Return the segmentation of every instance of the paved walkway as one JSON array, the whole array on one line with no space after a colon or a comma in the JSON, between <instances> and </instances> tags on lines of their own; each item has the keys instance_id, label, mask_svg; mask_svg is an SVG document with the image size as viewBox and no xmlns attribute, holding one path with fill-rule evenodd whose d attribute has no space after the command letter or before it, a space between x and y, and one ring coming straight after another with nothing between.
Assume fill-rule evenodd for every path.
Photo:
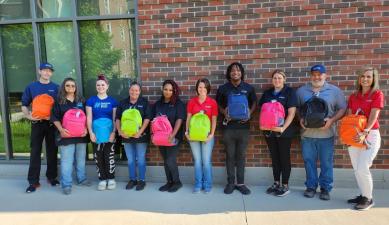
<instances>
[{"instance_id":1,"label":"paved walkway","mask_svg":"<svg viewBox=\"0 0 389 225\"><path fill-rule=\"evenodd\" d=\"M358 225L389 225L389 190L374 190L376 206L369 211L361 212L352 210L352 206L346 203L346 199L359 193L356 189L335 189L331 194L332 199L328 201L323 201L318 198L308 199L302 196L303 187L293 187L290 195L283 197L277 197L264 194L266 187L251 186L252 194L248 196L243 196L236 191L231 195L224 195L222 186L216 186L210 194L191 194L191 185L186 185L176 193L162 193L157 190L161 184L155 183L148 183L145 190L140 192L124 190L125 182L118 182L117 190L99 192L94 187L84 187L74 186L72 195L67 196L63 195L59 187L51 187L44 182L36 193L28 194L24 192L27 182L20 179L9 179L1 178L0 183L0 225L60 225L65 224L90 225L109 225L132 224L141 225L145 224L172 225L180 224L185 225L199 224L204 225L256 225L286 225L290 224L303 225L343 225L347 224Z\"/></svg>"}]
</instances>

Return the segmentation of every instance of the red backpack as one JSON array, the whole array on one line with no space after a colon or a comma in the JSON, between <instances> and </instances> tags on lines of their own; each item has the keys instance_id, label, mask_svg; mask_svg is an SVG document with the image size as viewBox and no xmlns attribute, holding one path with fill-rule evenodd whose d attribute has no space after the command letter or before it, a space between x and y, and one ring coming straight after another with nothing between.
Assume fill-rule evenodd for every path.
<instances>
[{"instance_id":1,"label":"red backpack","mask_svg":"<svg viewBox=\"0 0 389 225\"><path fill-rule=\"evenodd\" d=\"M63 117L62 124L63 128L65 128L69 133L69 138L72 137L80 137L84 134L86 127L86 116L82 109L70 109L66 111Z\"/></svg>"},{"instance_id":2,"label":"red backpack","mask_svg":"<svg viewBox=\"0 0 389 225\"><path fill-rule=\"evenodd\" d=\"M264 103L261 108L259 123L260 125L260 129L265 128L271 129L270 128L282 126L284 124L285 112L283 105L280 102L276 101L272 101L270 102Z\"/></svg>"},{"instance_id":3,"label":"red backpack","mask_svg":"<svg viewBox=\"0 0 389 225\"><path fill-rule=\"evenodd\" d=\"M151 125L151 130L152 134L151 139L152 139L152 143L157 146L172 146L176 144L174 143L170 143L168 140L169 135L171 134L173 130L167 116L163 115L159 116L158 116L152 120Z\"/></svg>"}]
</instances>

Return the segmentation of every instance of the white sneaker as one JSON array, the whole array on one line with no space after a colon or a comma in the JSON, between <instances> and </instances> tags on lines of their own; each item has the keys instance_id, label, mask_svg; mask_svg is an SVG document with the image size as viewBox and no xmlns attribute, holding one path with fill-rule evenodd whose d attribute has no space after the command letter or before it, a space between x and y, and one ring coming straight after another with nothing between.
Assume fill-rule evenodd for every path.
<instances>
[{"instance_id":1,"label":"white sneaker","mask_svg":"<svg viewBox=\"0 0 389 225\"><path fill-rule=\"evenodd\" d=\"M107 189L112 190L116 188L116 183L114 179L110 179L108 180Z\"/></svg>"},{"instance_id":2,"label":"white sneaker","mask_svg":"<svg viewBox=\"0 0 389 225\"><path fill-rule=\"evenodd\" d=\"M107 189L107 181L105 180L103 180L99 182L98 185L97 190L102 191Z\"/></svg>"}]
</instances>

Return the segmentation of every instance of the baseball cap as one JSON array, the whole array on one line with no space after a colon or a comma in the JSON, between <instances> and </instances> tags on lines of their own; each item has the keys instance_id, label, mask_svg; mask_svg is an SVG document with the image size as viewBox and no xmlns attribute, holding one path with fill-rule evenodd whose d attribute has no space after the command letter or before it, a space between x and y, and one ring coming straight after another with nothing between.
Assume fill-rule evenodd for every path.
<instances>
[{"instance_id":1,"label":"baseball cap","mask_svg":"<svg viewBox=\"0 0 389 225\"><path fill-rule=\"evenodd\" d=\"M326 73L326 69L323 65L319 64L317 65L315 65L311 67L311 72L318 71L321 73Z\"/></svg>"},{"instance_id":2,"label":"baseball cap","mask_svg":"<svg viewBox=\"0 0 389 225\"><path fill-rule=\"evenodd\" d=\"M49 63L45 62L46 63L41 63L39 69L40 67L40 70L46 69L50 69L50 70L54 71L53 65Z\"/></svg>"}]
</instances>

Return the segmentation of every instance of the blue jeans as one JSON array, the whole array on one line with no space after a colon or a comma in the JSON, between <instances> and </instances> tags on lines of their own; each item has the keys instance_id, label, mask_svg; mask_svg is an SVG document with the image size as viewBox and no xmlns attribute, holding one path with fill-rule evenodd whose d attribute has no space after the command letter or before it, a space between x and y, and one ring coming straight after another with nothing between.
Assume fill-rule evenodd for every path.
<instances>
[{"instance_id":1,"label":"blue jeans","mask_svg":"<svg viewBox=\"0 0 389 225\"><path fill-rule=\"evenodd\" d=\"M86 180L86 172L85 168L86 154L86 143L76 143L78 144L61 145L59 147L61 158L60 157L61 166L60 164L61 172L61 184L62 188L68 187L72 187L72 179L73 165L75 165L76 170L76 174L78 183L82 182L82 181Z\"/></svg>"},{"instance_id":2,"label":"blue jeans","mask_svg":"<svg viewBox=\"0 0 389 225\"><path fill-rule=\"evenodd\" d=\"M312 138L302 137L301 142L302 148L302 152L306 173L306 180L305 184L307 188L316 189L319 183L320 188L330 192L333 186L333 164L334 142L334 137L326 138ZM319 179L317 173L317 159L321 160L320 161L320 172Z\"/></svg>"},{"instance_id":3,"label":"blue jeans","mask_svg":"<svg viewBox=\"0 0 389 225\"><path fill-rule=\"evenodd\" d=\"M213 138L207 142L190 142L189 141L192 152L194 160L195 180L195 187L196 189L200 189L202 188L206 190L212 188L212 165L211 160L212 156L212 152L214 144L214 138Z\"/></svg>"},{"instance_id":4,"label":"blue jeans","mask_svg":"<svg viewBox=\"0 0 389 225\"><path fill-rule=\"evenodd\" d=\"M139 180L145 180L146 167L145 156L147 147L147 143L124 143L124 147L128 161L128 165L129 177L130 180L137 180L136 171L136 161L138 168Z\"/></svg>"}]
</instances>

